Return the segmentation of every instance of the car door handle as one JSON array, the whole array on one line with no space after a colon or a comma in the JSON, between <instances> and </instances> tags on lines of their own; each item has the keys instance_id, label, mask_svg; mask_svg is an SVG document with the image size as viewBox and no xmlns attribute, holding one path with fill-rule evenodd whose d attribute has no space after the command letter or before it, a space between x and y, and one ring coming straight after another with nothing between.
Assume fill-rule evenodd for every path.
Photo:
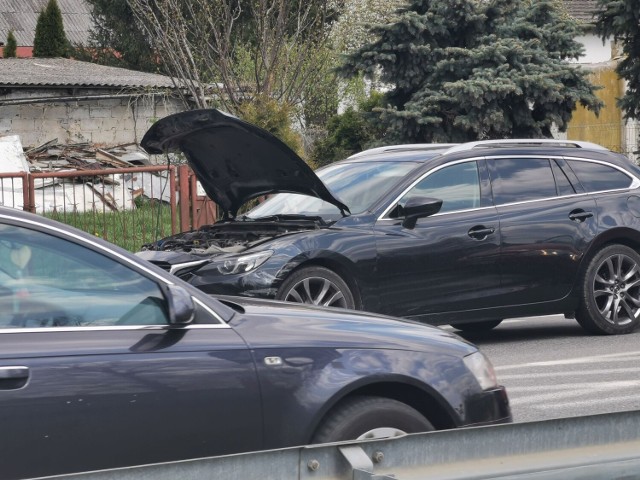
<instances>
[{"instance_id":1,"label":"car door handle","mask_svg":"<svg viewBox=\"0 0 640 480\"><path fill-rule=\"evenodd\" d=\"M7 366L5 367L0 367L0 380L9 380L24 379L28 378L29 374L29 368L24 366Z\"/></svg>"},{"instance_id":2,"label":"car door handle","mask_svg":"<svg viewBox=\"0 0 640 480\"><path fill-rule=\"evenodd\" d=\"M495 232L495 227L488 227L481 225L472 227L468 232L468 235L473 238L477 240L483 240Z\"/></svg>"},{"instance_id":3,"label":"car door handle","mask_svg":"<svg viewBox=\"0 0 640 480\"><path fill-rule=\"evenodd\" d=\"M570 212L569 217L570 220L578 222L582 222L589 218L593 217L593 213L588 211L585 211L581 209L577 209Z\"/></svg>"}]
</instances>

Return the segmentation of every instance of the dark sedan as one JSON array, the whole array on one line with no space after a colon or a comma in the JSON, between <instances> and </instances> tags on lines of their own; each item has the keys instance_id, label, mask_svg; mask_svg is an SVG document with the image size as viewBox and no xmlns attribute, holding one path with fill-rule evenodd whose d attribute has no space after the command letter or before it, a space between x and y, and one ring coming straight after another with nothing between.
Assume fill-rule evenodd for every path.
<instances>
[{"instance_id":1,"label":"dark sedan","mask_svg":"<svg viewBox=\"0 0 640 480\"><path fill-rule=\"evenodd\" d=\"M5 479L25 478L305 444L507 422L511 419L505 390L498 385L490 363L473 345L435 328L375 315L262 300L223 298L218 300L137 257L85 233L30 214L0 207L0 478Z\"/></svg>"},{"instance_id":2,"label":"dark sedan","mask_svg":"<svg viewBox=\"0 0 640 480\"><path fill-rule=\"evenodd\" d=\"M140 255L205 291L359 309L474 330L494 328L506 317L562 313L575 318L588 331L601 334L630 333L640 324L640 168L621 155L587 142L542 140L500 140L451 145L408 145L371 149L314 173L291 149L265 131L215 110L180 113L156 122L141 142L149 152L183 151L208 195L219 205L225 216L216 224L146 245ZM245 214L237 214L242 205L254 197L281 192Z\"/></svg>"}]
</instances>

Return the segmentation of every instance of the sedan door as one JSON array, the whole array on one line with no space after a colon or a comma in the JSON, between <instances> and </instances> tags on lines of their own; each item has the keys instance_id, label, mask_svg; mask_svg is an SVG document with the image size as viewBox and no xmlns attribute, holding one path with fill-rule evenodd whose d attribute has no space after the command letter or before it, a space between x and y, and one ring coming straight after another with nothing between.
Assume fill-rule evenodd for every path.
<instances>
[{"instance_id":1,"label":"sedan door","mask_svg":"<svg viewBox=\"0 0 640 480\"><path fill-rule=\"evenodd\" d=\"M0 423L1 478L13 479L165 461L262 448L261 410L254 362L242 339L206 305L200 302L194 323L183 327L170 326L162 280L154 272L141 270L107 249L83 245L54 232L0 223Z\"/></svg>"},{"instance_id":2,"label":"sedan door","mask_svg":"<svg viewBox=\"0 0 640 480\"><path fill-rule=\"evenodd\" d=\"M437 167L421 177L392 203L375 227L380 305L383 313L421 319L430 316L429 321L435 323L461 318L456 312L480 309L495 306L500 282L499 272L500 228L496 209L491 205L488 174L483 160L469 160ZM443 201L440 212L418 220L414 228L403 227L402 207L412 198L435 198Z\"/></svg>"},{"instance_id":3,"label":"sedan door","mask_svg":"<svg viewBox=\"0 0 640 480\"><path fill-rule=\"evenodd\" d=\"M594 199L583 193L581 187L561 160L550 158L527 158L501 157L487 160L490 172L495 203L499 212L502 235L501 268L502 285L505 292L503 299L504 305L520 305L559 300L568 295L576 279L582 255L597 231L596 205Z\"/></svg>"}]
</instances>

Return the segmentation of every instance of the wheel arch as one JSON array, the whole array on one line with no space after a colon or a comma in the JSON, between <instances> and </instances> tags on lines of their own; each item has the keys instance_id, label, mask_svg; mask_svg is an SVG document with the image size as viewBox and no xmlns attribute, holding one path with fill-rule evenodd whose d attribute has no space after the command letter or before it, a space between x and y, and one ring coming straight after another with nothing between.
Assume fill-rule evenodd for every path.
<instances>
[{"instance_id":1,"label":"wheel arch","mask_svg":"<svg viewBox=\"0 0 640 480\"><path fill-rule=\"evenodd\" d=\"M576 279L574 285L574 290L580 287L581 279L591 260L600 250L610 245L623 245L633 249L640 254L640 232L627 227L620 227L608 230L597 236L591 243L582 258Z\"/></svg>"},{"instance_id":2,"label":"wheel arch","mask_svg":"<svg viewBox=\"0 0 640 480\"><path fill-rule=\"evenodd\" d=\"M599 235L592 241L587 253L592 255L597 251L609 244L618 244L625 245L632 248L640 253L640 232L631 228L625 227L620 227L608 230Z\"/></svg>"},{"instance_id":3,"label":"wheel arch","mask_svg":"<svg viewBox=\"0 0 640 480\"><path fill-rule=\"evenodd\" d=\"M355 265L347 258L333 253L330 255L323 255L311 257L307 257L303 259L298 258L293 260L288 269L283 269L284 273L280 279L279 286L288 278L295 273L305 268L314 267L323 267L329 269L342 278L352 292L357 311L361 309L363 305L361 287L361 282L353 272ZM293 262L293 267L290 266Z\"/></svg>"},{"instance_id":4,"label":"wheel arch","mask_svg":"<svg viewBox=\"0 0 640 480\"><path fill-rule=\"evenodd\" d=\"M455 418L455 414L447 407L445 402L438 398L437 392L426 390L413 384L394 380L378 382L362 385L339 396L333 398L317 416L308 433L308 442L310 442L325 420L346 401L355 397L364 396L385 398L399 401L415 409L431 423L436 430L455 428L460 425Z\"/></svg>"}]
</instances>

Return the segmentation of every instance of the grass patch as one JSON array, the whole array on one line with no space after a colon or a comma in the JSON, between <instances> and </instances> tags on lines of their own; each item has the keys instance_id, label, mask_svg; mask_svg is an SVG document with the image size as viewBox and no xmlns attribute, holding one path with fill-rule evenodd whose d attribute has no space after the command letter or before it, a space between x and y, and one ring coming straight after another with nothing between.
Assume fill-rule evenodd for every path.
<instances>
[{"instance_id":1,"label":"grass patch","mask_svg":"<svg viewBox=\"0 0 640 480\"><path fill-rule=\"evenodd\" d=\"M172 234L171 210L169 205L158 202L148 201L140 204L134 209L115 212L108 209L85 212L47 212L43 216L74 227L111 242L132 252L139 251L142 245Z\"/></svg>"}]
</instances>

